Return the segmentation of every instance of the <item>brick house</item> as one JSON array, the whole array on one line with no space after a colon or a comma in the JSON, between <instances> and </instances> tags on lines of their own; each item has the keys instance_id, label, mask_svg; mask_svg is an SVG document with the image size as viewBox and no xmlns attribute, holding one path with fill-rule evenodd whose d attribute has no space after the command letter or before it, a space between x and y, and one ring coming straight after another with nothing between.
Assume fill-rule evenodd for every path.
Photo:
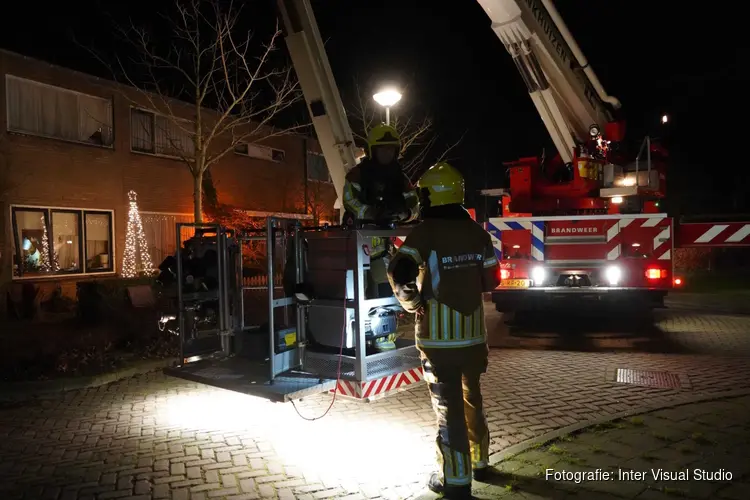
<instances>
[{"instance_id":1,"label":"brick house","mask_svg":"<svg viewBox=\"0 0 750 500\"><path fill-rule=\"evenodd\" d=\"M0 279L0 292L10 283L39 282L46 288L61 285L67 294L74 293L76 281L117 274L121 268L127 225L128 191L136 191L153 264L175 251L175 222L192 222L192 177L185 164L172 151L177 142L192 148L192 141L161 116L136 105L141 93L105 80L0 50ZM222 202L247 210L260 217L272 213L300 217L315 211L316 218L331 220L335 193L317 142L298 135L282 135L257 144L244 144L212 166L212 177ZM160 127L172 128L170 141L160 140ZM190 117L190 105L183 105L187 121Z\"/></svg>"}]
</instances>

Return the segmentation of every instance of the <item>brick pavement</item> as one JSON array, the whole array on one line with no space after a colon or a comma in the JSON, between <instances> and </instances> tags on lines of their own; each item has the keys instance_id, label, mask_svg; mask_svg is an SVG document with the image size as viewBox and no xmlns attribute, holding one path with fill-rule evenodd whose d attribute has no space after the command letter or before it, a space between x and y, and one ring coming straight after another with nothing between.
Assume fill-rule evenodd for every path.
<instances>
[{"instance_id":1,"label":"brick pavement","mask_svg":"<svg viewBox=\"0 0 750 500\"><path fill-rule=\"evenodd\" d=\"M511 500L535 498L602 500L626 499L649 500L667 500L679 497L724 500L742 500L750 498L750 463L746 459L746 450L750 443L750 396L685 405L598 425L517 454L498 465L497 472L487 483L474 482L474 493L477 498L501 498ZM436 496L429 493L420 495L419 500L431 500ZM670 472L668 477L654 475L657 470ZM674 475L687 470L687 476Z\"/></svg>"},{"instance_id":2,"label":"brick pavement","mask_svg":"<svg viewBox=\"0 0 750 500\"><path fill-rule=\"evenodd\" d=\"M77 499L136 498L140 499L269 498L313 500L345 496L356 498L405 498L422 492L425 474L433 468L433 416L424 386L369 404L338 400L325 418L311 423L297 416L292 405L277 405L153 373L96 389L72 393L32 405L0 410L0 498L36 498ZM691 354L665 354L642 352L583 352L513 349L493 350L484 386L494 453L526 439L572 423L657 402L750 387L750 371L743 339L750 333L750 317L744 324L728 318L671 314L658 320L666 333L691 346ZM688 376L688 388L665 389L617 384L606 378L617 368L664 370ZM330 395L319 395L297 404L298 411L308 418L321 415L330 404ZM710 354L695 353L701 347Z\"/></svg>"},{"instance_id":3,"label":"brick pavement","mask_svg":"<svg viewBox=\"0 0 750 500\"><path fill-rule=\"evenodd\" d=\"M653 320L646 323L638 318L630 320L614 317L595 322L587 322L585 318L573 316L547 321L542 319L533 323L519 326L507 323L502 313L488 313L488 330L492 332L490 336L490 346L504 348L544 349L586 351L624 351L689 354L722 354L747 355L750 351L750 335L748 335L748 317L710 314L695 311L683 312L656 310Z\"/></svg>"},{"instance_id":4,"label":"brick pavement","mask_svg":"<svg viewBox=\"0 0 750 500\"><path fill-rule=\"evenodd\" d=\"M745 315L750 314L750 290L736 290L734 291L726 291L719 293L704 293L674 292L669 294L665 300L665 306L673 309L697 311L705 311L717 313L732 314L741 314Z\"/></svg>"}]
</instances>

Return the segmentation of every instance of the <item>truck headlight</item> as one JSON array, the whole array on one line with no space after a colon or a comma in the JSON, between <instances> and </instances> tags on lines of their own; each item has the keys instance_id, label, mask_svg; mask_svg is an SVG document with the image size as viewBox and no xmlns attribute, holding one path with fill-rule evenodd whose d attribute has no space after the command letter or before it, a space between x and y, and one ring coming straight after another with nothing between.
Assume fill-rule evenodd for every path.
<instances>
[{"instance_id":1,"label":"truck headlight","mask_svg":"<svg viewBox=\"0 0 750 500\"><path fill-rule=\"evenodd\" d=\"M614 286L618 285L622 277L622 272L618 266L609 266L605 272L605 276L610 286Z\"/></svg>"},{"instance_id":2,"label":"truck headlight","mask_svg":"<svg viewBox=\"0 0 750 500\"><path fill-rule=\"evenodd\" d=\"M538 286L542 284L546 277L546 272L544 268L540 266L537 266L532 269L531 275L534 285Z\"/></svg>"}]
</instances>

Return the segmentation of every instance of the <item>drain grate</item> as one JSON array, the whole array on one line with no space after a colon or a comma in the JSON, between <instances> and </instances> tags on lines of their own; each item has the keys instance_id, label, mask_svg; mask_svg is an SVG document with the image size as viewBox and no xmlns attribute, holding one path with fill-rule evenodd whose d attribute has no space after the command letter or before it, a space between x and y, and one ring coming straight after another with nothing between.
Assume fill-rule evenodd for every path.
<instances>
[{"instance_id":1,"label":"drain grate","mask_svg":"<svg viewBox=\"0 0 750 500\"><path fill-rule=\"evenodd\" d=\"M682 377L678 374L662 371L653 371L629 369L621 369L617 368L615 382L620 383L642 386L664 388L680 388L683 386L682 381Z\"/></svg>"}]
</instances>

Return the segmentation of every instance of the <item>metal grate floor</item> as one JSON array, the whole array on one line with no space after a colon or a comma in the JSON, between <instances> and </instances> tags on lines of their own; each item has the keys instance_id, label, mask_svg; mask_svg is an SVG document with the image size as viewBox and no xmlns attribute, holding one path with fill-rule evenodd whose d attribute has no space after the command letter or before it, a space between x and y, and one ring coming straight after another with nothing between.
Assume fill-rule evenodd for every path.
<instances>
[{"instance_id":1,"label":"metal grate floor","mask_svg":"<svg viewBox=\"0 0 750 500\"><path fill-rule=\"evenodd\" d=\"M683 384L681 382L681 375L662 371L652 371L629 369L622 369L618 368L616 374L615 382L620 383L642 386L662 388L681 388Z\"/></svg>"}]
</instances>

